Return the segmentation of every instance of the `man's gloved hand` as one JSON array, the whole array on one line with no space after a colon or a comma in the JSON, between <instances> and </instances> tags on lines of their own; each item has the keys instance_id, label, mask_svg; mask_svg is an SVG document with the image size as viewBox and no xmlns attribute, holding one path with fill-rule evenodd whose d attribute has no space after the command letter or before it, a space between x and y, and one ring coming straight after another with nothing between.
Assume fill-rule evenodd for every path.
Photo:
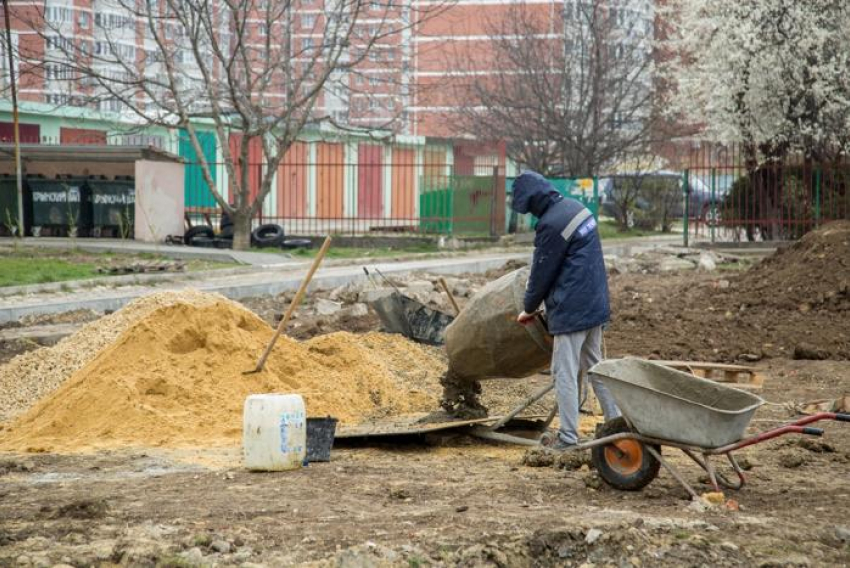
<instances>
[{"instance_id":1,"label":"man's gloved hand","mask_svg":"<svg viewBox=\"0 0 850 568\"><path fill-rule=\"evenodd\" d=\"M516 321L522 325L526 325L532 322L533 320L539 312L535 312L531 314L526 313L524 310L518 316Z\"/></svg>"}]
</instances>

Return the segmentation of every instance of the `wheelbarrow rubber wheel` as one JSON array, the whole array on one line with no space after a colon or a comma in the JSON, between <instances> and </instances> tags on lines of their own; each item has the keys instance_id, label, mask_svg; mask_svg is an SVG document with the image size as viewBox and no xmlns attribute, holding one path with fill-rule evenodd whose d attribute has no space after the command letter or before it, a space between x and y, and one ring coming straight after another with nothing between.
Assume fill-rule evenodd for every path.
<instances>
[{"instance_id":1,"label":"wheelbarrow rubber wheel","mask_svg":"<svg viewBox=\"0 0 850 568\"><path fill-rule=\"evenodd\" d=\"M592 464L605 482L616 489L630 491L637 491L642 489L657 477L660 467L660 462L648 452L644 444L636 440L626 439L602 446L594 447L591 453ZM600 426L595 434L597 439L625 432L631 432L624 418L620 417L609 421ZM656 451L660 453L660 446L652 446Z\"/></svg>"}]
</instances>

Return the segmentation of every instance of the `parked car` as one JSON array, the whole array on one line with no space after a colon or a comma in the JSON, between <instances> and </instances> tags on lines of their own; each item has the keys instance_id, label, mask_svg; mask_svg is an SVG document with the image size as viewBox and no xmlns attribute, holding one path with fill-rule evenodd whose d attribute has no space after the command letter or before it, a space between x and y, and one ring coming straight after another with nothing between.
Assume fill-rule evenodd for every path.
<instances>
[{"instance_id":1,"label":"parked car","mask_svg":"<svg viewBox=\"0 0 850 568\"><path fill-rule=\"evenodd\" d=\"M647 225L661 223L664 229L668 220L681 218L684 210L683 173L671 171L656 171L654 172L626 172L604 177L599 179L599 193L601 210L603 214L626 222L629 227L641 224ZM731 184L716 182L713 196L710 186L699 176L690 175L688 179L689 195L689 217L709 221L713 211L716 216ZM633 191L637 194L629 197L633 198L632 211L623 212L620 210L626 191Z\"/></svg>"}]
</instances>

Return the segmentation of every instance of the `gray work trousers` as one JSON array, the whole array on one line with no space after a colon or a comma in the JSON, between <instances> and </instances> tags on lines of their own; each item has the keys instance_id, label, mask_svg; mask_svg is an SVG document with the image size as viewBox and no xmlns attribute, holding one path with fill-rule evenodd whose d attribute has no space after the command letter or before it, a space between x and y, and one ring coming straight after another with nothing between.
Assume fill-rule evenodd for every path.
<instances>
[{"instance_id":1,"label":"gray work trousers","mask_svg":"<svg viewBox=\"0 0 850 568\"><path fill-rule=\"evenodd\" d=\"M555 335L552 368L559 411L560 428L559 435L564 443L573 444L578 443L578 431L580 400L580 379L588 370L602 359L602 326L590 329L566 334ZM620 416L620 413L609 390L597 379L591 377L590 382L602 409L606 421Z\"/></svg>"}]
</instances>

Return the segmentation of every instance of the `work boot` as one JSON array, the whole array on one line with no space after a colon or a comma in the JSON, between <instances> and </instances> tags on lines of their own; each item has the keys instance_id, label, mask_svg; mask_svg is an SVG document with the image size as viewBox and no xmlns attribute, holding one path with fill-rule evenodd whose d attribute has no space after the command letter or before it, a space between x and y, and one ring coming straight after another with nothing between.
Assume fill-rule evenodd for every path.
<instances>
[{"instance_id":1,"label":"work boot","mask_svg":"<svg viewBox=\"0 0 850 568\"><path fill-rule=\"evenodd\" d=\"M554 452L564 452L573 450L578 444L566 442L559 437L551 444L546 448Z\"/></svg>"},{"instance_id":2,"label":"work boot","mask_svg":"<svg viewBox=\"0 0 850 568\"><path fill-rule=\"evenodd\" d=\"M550 430L542 435L540 439L540 445L544 448L556 452L570 451L576 444L565 442L556 431Z\"/></svg>"}]
</instances>

